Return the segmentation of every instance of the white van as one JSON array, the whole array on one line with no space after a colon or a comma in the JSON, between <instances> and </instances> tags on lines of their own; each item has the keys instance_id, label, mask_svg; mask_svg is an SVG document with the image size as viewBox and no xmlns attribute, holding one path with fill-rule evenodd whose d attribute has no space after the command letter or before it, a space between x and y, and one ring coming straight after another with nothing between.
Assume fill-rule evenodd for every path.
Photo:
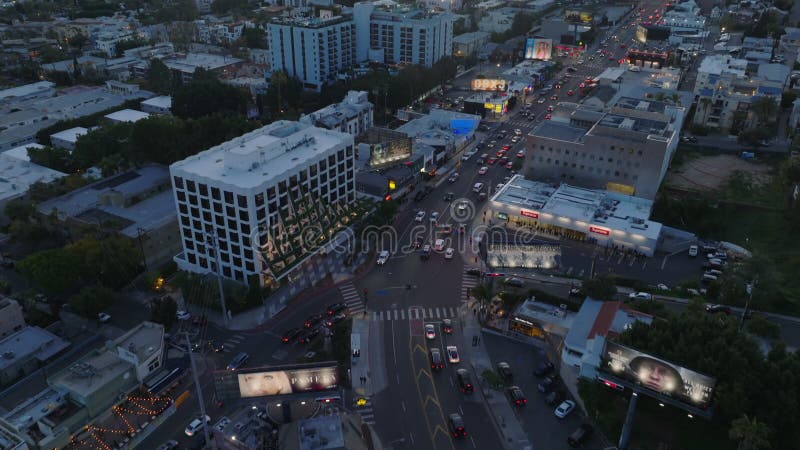
<instances>
[{"instance_id":1,"label":"white van","mask_svg":"<svg viewBox=\"0 0 800 450\"><path fill-rule=\"evenodd\" d=\"M707 284L717 280L717 277L713 275L707 273L702 276L701 281L703 284Z\"/></svg>"},{"instance_id":2,"label":"white van","mask_svg":"<svg viewBox=\"0 0 800 450\"><path fill-rule=\"evenodd\" d=\"M633 65L629 66L629 71L634 72L640 72L641 70L642 69L638 66Z\"/></svg>"},{"instance_id":3,"label":"white van","mask_svg":"<svg viewBox=\"0 0 800 450\"><path fill-rule=\"evenodd\" d=\"M481 191L484 185L483 183L477 182L479 183L475 183L473 187L473 192L478 193Z\"/></svg>"},{"instance_id":4,"label":"white van","mask_svg":"<svg viewBox=\"0 0 800 450\"><path fill-rule=\"evenodd\" d=\"M445 241L442 239L437 239L434 244L434 251L440 252L444 250Z\"/></svg>"}]
</instances>

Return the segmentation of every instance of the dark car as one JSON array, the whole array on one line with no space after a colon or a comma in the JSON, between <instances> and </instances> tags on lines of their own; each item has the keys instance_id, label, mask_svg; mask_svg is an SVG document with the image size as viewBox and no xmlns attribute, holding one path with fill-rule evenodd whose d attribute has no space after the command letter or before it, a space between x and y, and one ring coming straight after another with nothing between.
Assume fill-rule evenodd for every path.
<instances>
[{"instance_id":1,"label":"dark car","mask_svg":"<svg viewBox=\"0 0 800 450\"><path fill-rule=\"evenodd\" d=\"M455 194L453 193L448 193L443 196L443 200L446 201L451 201L455 198Z\"/></svg>"},{"instance_id":2,"label":"dark car","mask_svg":"<svg viewBox=\"0 0 800 450\"><path fill-rule=\"evenodd\" d=\"M450 431L454 438L466 437L468 435L466 430L464 424L462 417L457 413L449 414L448 423Z\"/></svg>"},{"instance_id":3,"label":"dark car","mask_svg":"<svg viewBox=\"0 0 800 450\"><path fill-rule=\"evenodd\" d=\"M574 287L570 289L569 294L570 297L583 297L584 295L580 288Z\"/></svg>"},{"instance_id":4,"label":"dark car","mask_svg":"<svg viewBox=\"0 0 800 450\"><path fill-rule=\"evenodd\" d=\"M241 352L237 354L227 366L227 370L235 370L241 367L247 362L249 358L249 354L245 352Z\"/></svg>"},{"instance_id":5,"label":"dark car","mask_svg":"<svg viewBox=\"0 0 800 450\"><path fill-rule=\"evenodd\" d=\"M304 321L304 327L306 328L310 328L318 324L322 321L324 315L320 314L315 314L310 316Z\"/></svg>"},{"instance_id":6,"label":"dark car","mask_svg":"<svg viewBox=\"0 0 800 450\"><path fill-rule=\"evenodd\" d=\"M542 363L534 370L534 374L538 377L543 377L551 373L554 369L554 365L548 360L547 360Z\"/></svg>"},{"instance_id":7,"label":"dark car","mask_svg":"<svg viewBox=\"0 0 800 450\"><path fill-rule=\"evenodd\" d=\"M527 399L524 394L522 390L517 386L512 386L507 389L507 394L512 403L516 406L525 406L527 403Z\"/></svg>"},{"instance_id":8,"label":"dark car","mask_svg":"<svg viewBox=\"0 0 800 450\"><path fill-rule=\"evenodd\" d=\"M469 373L466 369L458 369L456 372L457 382L460 389L462 393L467 394L472 394L474 390L474 386L471 380L471 377Z\"/></svg>"},{"instance_id":9,"label":"dark car","mask_svg":"<svg viewBox=\"0 0 800 450\"><path fill-rule=\"evenodd\" d=\"M476 268L469 268L466 270L466 274L474 276L481 276L483 273L480 269Z\"/></svg>"},{"instance_id":10,"label":"dark car","mask_svg":"<svg viewBox=\"0 0 800 450\"><path fill-rule=\"evenodd\" d=\"M420 202L424 199L426 195L423 191L418 191L414 197L414 201L416 202Z\"/></svg>"},{"instance_id":11,"label":"dark car","mask_svg":"<svg viewBox=\"0 0 800 450\"><path fill-rule=\"evenodd\" d=\"M284 333L281 339L283 343L289 343L293 341L303 332L303 328L293 328Z\"/></svg>"},{"instance_id":12,"label":"dark car","mask_svg":"<svg viewBox=\"0 0 800 450\"><path fill-rule=\"evenodd\" d=\"M518 278L513 277L509 277L504 280L504 284L509 286L516 287L523 287L524 285L524 281Z\"/></svg>"},{"instance_id":13,"label":"dark car","mask_svg":"<svg viewBox=\"0 0 800 450\"><path fill-rule=\"evenodd\" d=\"M342 303L333 303L333 304L327 306L326 313L328 316L332 316L338 313L343 312L347 309L347 308L346 304Z\"/></svg>"},{"instance_id":14,"label":"dark car","mask_svg":"<svg viewBox=\"0 0 800 450\"><path fill-rule=\"evenodd\" d=\"M546 404L553 406L559 404L564 398L564 393L559 390L553 390L545 396L545 400Z\"/></svg>"},{"instance_id":15,"label":"dark car","mask_svg":"<svg viewBox=\"0 0 800 450\"><path fill-rule=\"evenodd\" d=\"M714 304L706 304L705 307L706 312L714 314L715 313L723 313L727 315L730 315L732 311L730 307L726 305Z\"/></svg>"},{"instance_id":16,"label":"dark car","mask_svg":"<svg viewBox=\"0 0 800 450\"><path fill-rule=\"evenodd\" d=\"M548 392L553 389L553 388L555 384L555 379L552 377L548 377L543 380L537 385L537 389L540 393L544 393Z\"/></svg>"},{"instance_id":17,"label":"dark car","mask_svg":"<svg viewBox=\"0 0 800 450\"><path fill-rule=\"evenodd\" d=\"M214 340L209 340L208 343L209 348L211 348L214 352L218 353L223 352L225 348L223 343L220 343Z\"/></svg>"},{"instance_id":18,"label":"dark car","mask_svg":"<svg viewBox=\"0 0 800 450\"><path fill-rule=\"evenodd\" d=\"M312 328L304 330L298 337L297 341L302 344L307 344L319 336L320 332L319 328Z\"/></svg>"},{"instance_id":19,"label":"dark car","mask_svg":"<svg viewBox=\"0 0 800 450\"><path fill-rule=\"evenodd\" d=\"M441 352L439 348L433 348L429 350L429 355L431 364L431 368L435 371L443 370L444 366L443 359L442 360Z\"/></svg>"},{"instance_id":20,"label":"dark car","mask_svg":"<svg viewBox=\"0 0 800 450\"><path fill-rule=\"evenodd\" d=\"M330 328L346 319L347 318L347 314L343 312L341 312L331 317L325 321L325 325Z\"/></svg>"},{"instance_id":21,"label":"dark car","mask_svg":"<svg viewBox=\"0 0 800 450\"><path fill-rule=\"evenodd\" d=\"M589 424L583 424L567 438L567 443L572 447L578 447L584 443L590 437L593 432L593 427Z\"/></svg>"},{"instance_id":22,"label":"dark car","mask_svg":"<svg viewBox=\"0 0 800 450\"><path fill-rule=\"evenodd\" d=\"M424 242L424 238L420 237L417 237L415 241L415 248L421 248Z\"/></svg>"},{"instance_id":23,"label":"dark car","mask_svg":"<svg viewBox=\"0 0 800 450\"><path fill-rule=\"evenodd\" d=\"M445 334L452 334L453 332L452 320L450 319L443 319L442 324L442 332Z\"/></svg>"},{"instance_id":24,"label":"dark car","mask_svg":"<svg viewBox=\"0 0 800 450\"><path fill-rule=\"evenodd\" d=\"M510 365L506 362L501 362L497 364L497 373L505 380L509 380L513 379L513 374L511 370Z\"/></svg>"}]
</instances>

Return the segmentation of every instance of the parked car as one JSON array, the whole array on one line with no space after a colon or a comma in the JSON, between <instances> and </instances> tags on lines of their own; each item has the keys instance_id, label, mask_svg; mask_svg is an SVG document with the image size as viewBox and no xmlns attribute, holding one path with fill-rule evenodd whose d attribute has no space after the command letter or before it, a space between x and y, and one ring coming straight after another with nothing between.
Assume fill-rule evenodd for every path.
<instances>
[{"instance_id":1,"label":"parked car","mask_svg":"<svg viewBox=\"0 0 800 450\"><path fill-rule=\"evenodd\" d=\"M696 245L691 245L689 248L688 252L690 257L696 257L698 254L698 246Z\"/></svg>"},{"instance_id":2,"label":"parked car","mask_svg":"<svg viewBox=\"0 0 800 450\"><path fill-rule=\"evenodd\" d=\"M586 441L587 441L592 434L594 429L590 424L581 424L579 428L572 433L567 439L567 443L572 447L578 447L582 445Z\"/></svg>"},{"instance_id":3,"label":"parked car","mask_svg":"<svg viewBox=\"0 0 800 450\"><path fill-rule=\"evenodd\" d=\"M170 440L158 446L157 450L172 450L177 448L179 444L176 440Z\"/></svg>"},{"instance_id":4,"label":"parked car","mask_svg":"<svg viewBox=\"0 0 800 450\"><path fill-rule=\"evenodd\" d=\"M555 384L555 380L554 377L546 377L545 379L540 382L537 386L537 390L541 393L545 393L551 391Z\"/></svg>"},{"instance_id":5,"label":"parked car","mask_svg":"<svg viewBox=\"0 0 800 450\"><path fill-rule=\"evenodd\" d=\"M538 377L543 377L549 375L554 369L554 365L548 360L546 360L538 366L534 371L534 375Z\"/></svg>"},{"instance_id":6,"label":"parked car","mask_svg":"<svg viewBox=\"0 0 800 450\"><path fill-rule=\"evenodd\" d=\"M506 362L501 362L497 364L497 373L505 380L509 381L513 379L513 374L509 364Z\"/></svg>"},{"instance_id":7,"label":"parked car","mask_svg":"<svg viewBox=\"0 0 800 450\"><path fill-rule=\"evenodd\" d=\"M180 320L187 320L191 318L191 314L186 311L182 310L178 310L180 311L177 311L177 319Z\"/></svg>"},{"instance_id":8,"label":"parked car","mask_svg":"<svg viewBox=\"0 0 800 450\"><path fill-rule=\"evenodd\" d=\"M553 390L545 396L545 400L546 404L552 406L560 403L564 398L564 393L559 390Z\"/></svg>"},{"instance_id":9,"label":"parked car","mask_svg":"<svg viewBox=\"0 0 800 450\"><path fill-rule=\"evenodd\" d=\"M653 298L652 294L644 292L634 292L629 294L629 299L634 300L652 300Z\"/></svg>"},{"instance_id":10,"label":"parked car","mask_svg":"<svg viewBox=\"0 0 800 450\"><path fill-rule=\"evenodd\" d=\"M102 312L98 314L98 318L99 322L104 323L106 323L110 321L111 320L111 316L109 314Z\"/></svg>"},{"instance_id":11,"label":"parked car","mask_svg":"<svg viewBox=\"0 0 800 450\"><path fill-rule=\"evenodd\" d=\"M201 429L203 422L201 416L191 421L189 425L185 429L185 434L190 437L194 435L197 431ZM210 416L205 415L205 421L207 424L211 422Z\"/></svg>"},{"instance_id":12,"label":"parked car","mask_svg":"<svg viewBox=\"0 0 800 450\"><path fill-rule=\"evenodd\" d=\"M564 418L568 415L574 410L575 406L575 402L571 400L565 400L555 409L554 414L559 418Z\"/></svg>"}]
</instances>

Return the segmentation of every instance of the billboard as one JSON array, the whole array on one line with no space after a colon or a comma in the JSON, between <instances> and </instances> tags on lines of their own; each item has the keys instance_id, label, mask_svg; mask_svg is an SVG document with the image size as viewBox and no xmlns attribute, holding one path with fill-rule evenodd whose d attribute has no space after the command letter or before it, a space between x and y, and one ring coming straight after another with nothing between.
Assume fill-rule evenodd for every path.
<instances>
[{"instance_id":1,"label":"billboard","mask_svg":"<svg viewBox=\"0 0 800 450\"><path fill-rule=\"evenodd\" d=\"M471 89L474 91L496 91L505 92L507 89L507 83L505 80L495 79L473 79L471 82Z\"/></svg>"},{"instance_id":2,"label":"billboard","mask_svg":"<svg viewBox=\"0 0 800 450\"><path fill-rule=\"evenodd\" d=\"M639 351L608 341L606 345L605 352L601 362L601 370L660 394L670 397L694 407L704 409L709 407L716 381L712 378Z\"/></svg>"},{"instance_id":3,"label":"billboard","mask_svg":"<svg viewBox=\"0 0 800 450\"><path fill-rule=\"evenodd\" d=\"M266 371L245 373L239 372L235 374L238 382L239 397L244 398L293 394L330 390L338 388L338 375L336 365L318 367L278 369Z\"/></svg>"},{"instance_id":4,"label":"billboard","mask_svg":"<svg viewBox=\"0 0 800 450\"><path fill-rule=\"evenodd\" d=\"M527 38L526 43L524 57L526 59L549 60L551 59L553 44L551 39L535 38Z\"/></svg>"},{"instance_id":5,"label":"billboard","mask_svg":"<svg viewBox=\"0 0 800 450\"><path fill-rule=\"evenodd\" d=\"M571 10L565 10L564 17L566 22L578 23L591 24L593 21L593 14L587 11Z\"/></svg>"}]
</instances>

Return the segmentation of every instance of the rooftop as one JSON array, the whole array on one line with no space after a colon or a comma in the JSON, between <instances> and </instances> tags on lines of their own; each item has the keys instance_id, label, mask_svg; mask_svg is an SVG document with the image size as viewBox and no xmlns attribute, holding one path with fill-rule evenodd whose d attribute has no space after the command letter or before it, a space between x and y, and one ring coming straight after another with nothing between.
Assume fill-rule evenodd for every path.
<instances>
[{"instance_id":1,"label":"rooftop","mask_svg":"<svg viewBox=\"0 0 800 450\"><path fill-rule=\"evenodd\" d=\"M28 160L27 153L27 147L41 147L36 145L33 144L12 149L0 154L0 201L10 199L25 194L32 185L38 182L49 182L60 178L66 176L66 174L32 163ZM23 154L25 159L21 159Z\"/></svg>"},{"instance_id":2,"label":"rooftop","mask_svg":"<svg viewBox=\"0 0 800 450\"><path fill-rule=\"evenodd\" d=\"M15 432L13 428L7 426L4 420L0 419L0 450L18 450L26 448L28 447L24 439Z\"/></svg>"},{"instance_id":3,"label":"rooftop","mask_svg":"<svg viewBox=\"0 0 800 450\"><path fill-rule=\"evenodd\" d=\"M372 108L372 104L368 101L367 91L350 91L342 102L333 104L313 112L305 116L316 125L329 129L336 129L345 120L349 120L356 117ZM301 122L305 120L301 118Z\"/></svg>"},{"instance_id":4,"label":"rooftop","mask_svg":"<svg viewBox=\"0 0 800 450\"><path fill-rule=\"evenodd\" d=\"M540 137L557 140L571 142L580 142L587 131L587 129L580 127L571 125L567 123L559 121L542 121L531 130L530 135L536 137Z\"/></svg>"},{"instance_id":5,"label":"rooftop","mask_svg":"<svg viewBox=\"0 0 800 450\"><path fill-rule=\"evenodd\" d=\"M461 134L462 126L470 126L473 131L481 120L481 116L436 108L427 114L410 121L397 128L396 131L402 132L414 138L436 137L437 133L441 138L445 135L453 136L455 134Z\"/></svg>"},{"instance_id":6,"label":"rooftop","mask_svg":"<svg viewBox=\"0 0 800 450\"><path fill-rule=\"evenodd\" d=\"M151 115L148 113L139 111L131 109L122 109L124 110L117 111L104 116L106 118L116 122L128 122L132 123L149 117Z\"/></svg>"},{"instance_id":7,"label":"rooftop","mask_svg":"<svg viewBox=\"0 0 800 450\"><path fill-rule=\"evenodd\" d=\"M33 357L41 362L45 361L70 346L68 342L49 332L41 328L34 326L26 326L17 332L0 341L0 370L4 370L33 356Z\"/></svg>"},{"instance_id":8,"label":"rooftop","mask_svg":"<svg viewBox=\"0 0 800 450\"><path fill-rule=\"evenodd\" d=\"M219 181L242 188L253 188L271 183L289 176L294 167L302 167L333 150L349 145L353 145L353 137L347 134L315 127L307 124L280 120L172 164L169 170L191 174L195 176Z\"/></svg>"},{"instance_id":9,"label":"rooftop","mask_svg":"<svg viewBox=\"0 0 800 450\"><path fill-rule=\"evenodd\" d=\"M25 161L29 162L30 160L28 153L28 149L31 148L39 149L44 148L44 146L36 143L29 144L7 150L1 153L4 156L9 157L17 159L21 161Z\"/></svg>"},{"instance_id":10,"label":"rooftop","mask_svg":"<svg viewBox=\"0 0 800 450\"><path fill-rule=\"evenodd\" d=\"M50 138L53 139L53 138L62 140L73 143L77 142L78 137L87 134L89 130L83 127L75 127L51 135Z\"/></svg>"},{"instance_id":11,"label":"rooftop","mask_svg":"<svg viewBox=\"0 0 800 450\"><path fill-rule=\"evenodd\" d=\"M155 229L175 219L176 215L168 169L164 166L149 165L96 182L39 204L37 209L44 214L49 214L55 210L61 220L70 217L90 223L98 223L115 224L118 231L130 237L138 237L140 232Z\"/></svg>"},{"instance_id":12,"label":"rooftop","mask_svg":"<svg viewBox=\"0 0 800 450\"><path fill-rule=\"evenodd\" d=\"M65 404L67 395L62 391L49 387L37 393L24 402L14 407L14 409L5 414L3 418L16 428L21 429L25 429L34 425L42 418L48 416L55 407Z\"/></svg>"},{"instance_id":13,"label":"rooftop","mask_svg":"<svg viewBox=\"0 0 800 450\"><path fill-rule=\"evenodd\" d=\"M345 444L342 427L342 423L340 417L336 416L320 416L313 418L304 420L297 432L301 450L312 450L345 449Z\"/></svg>"},{"instance_id":14,"label":"rooftop","mask_svg":"<svg viewBox=\"0 0 800 450\"><path fill-rule=\"evenodd\" d=\"M661 224L649 220L653 204L651 200L626 195L610 191L586 189L563 184L557 187L545 183L528 180L520 175L516 175L492 197L492 201L537 210L541 215L550 214L556 217L610 228L613 232L645 237L651 239L657 239L661 229Z\"/></svg>"},{"instance_id":15,"label":"rooftop","mask_svg":"<svg viewBox=\"0 0 800 450\"><path fill-rule=\"evenodd\" d=\"M748 60L733 58L727 55L707 55L701 62L698 73L705 73L715 75L720 75L723 73L730 73L741 77L745 76Z\"/></svg>"},{"instance_id":16,"label":"rooftop","mask_svg":"<svg viewBox=\"0 0 800 450\"><path fill-rule=\"evenodd\" d=\"M532 319L546 323L553 324L562 328L569 329L574 319L574 315L556 306L544 303L538 302L533 297L522 302L513 313L511 317L517 320L522 319Z\"/></svg>"},{"instance_id":17,"label":"rooftop","mask_svg":"<svg viewBox=\"0 0 800 450\"><path fill-rule=\"evenodd\" d=\"M121 348L136 355L139 362L144 362L147 358L151 356L162 346L164 337L164 326L148 321L144 321L130 330L120 337L115 340L116 345Z\"/></svg>"},{"instance_id":18,"label":"rooftop","mask_svg":"<svg viewBox=\"0 0 800 450\"><path fill-rule=\"evenodd\" d=\"M71 365L48 378L48 382L51 386L68 390L81 398L87 398L97 391L105 388L108 382L120 376L127 371L132 371L130 378L131 382L136 380L132 364L119 358L115 353L108 351L104 348L93 350Z\"/></svg>"},{"instance_id":19,"label":"rooftop","mask_svg":"<svg viewBox=\"0 0 800 450\"><path fill-rule=\"evenodd\" d=\"M461 34L456 36L454 36L452 40L454 44L459 43L467 44L473 41L489 37L491 33L482 31L475 31Z\"/></svg>"},{"instance_id":20,"label":"rooftop","mask_svg":"<svg viewBox=\"0 0 800 450\"><path fill-rule=\"evenodd\" d=\"M652 316L627 308L623 302L615 301L607 302L586 298L582 304L580 309L576 314L570 330L565 339L565 345L574 348L581 348L586 346L586 341L597 336L605 337L611 334L620 334L632 324L637 321L652 322Z\"/></svg>"},{"instance_id":21,"label":"rooftop","mask_svg":"<svg viewBox=\"0 0 800 450\"><path fill-rule=\"evenodd\" d=\"M0 90L0 102L8 102L13 101L17 98L52 90L55 88L55 83L48 81L42 81L38 82L16 87L3 90Z\"/></svg>"},{"instance_id":22,"label":"rooftop","mask_svg":"<svg viewBox=\"0 0 800 450\"><path fill-rule=\"evenodd\" d=\"M243 62L242 59L227 56L204 53L187 53L184 57L167 59L163 61L165 65L171 69L192 74L198 68L202 68L208 70L216 70L231 65Z\"/></svg>"},{"instance_id":23,"label":"rooftop","mask_svg":"<svg viewBox=\"0 0 800 450\"><path fill-rule=\"evenodd\" d=\"M337 16L324 18L318 17L294 16L279 16L271 19L271 23L286 25L290 25L305 28L321 28L349 21L350 17Z\"/></svg>"},{"instance_id":24,"label":"rooftop","mask_svg":"<svg viewBox=\"0 0 800 450\"><path fill-rule=\"evenodd\" d=\"M141 105L146 105L162 109L171 109L172 101L171 96L164 95L162 96L158 96L141 102Z\"/></svg>"}]
</instances>

